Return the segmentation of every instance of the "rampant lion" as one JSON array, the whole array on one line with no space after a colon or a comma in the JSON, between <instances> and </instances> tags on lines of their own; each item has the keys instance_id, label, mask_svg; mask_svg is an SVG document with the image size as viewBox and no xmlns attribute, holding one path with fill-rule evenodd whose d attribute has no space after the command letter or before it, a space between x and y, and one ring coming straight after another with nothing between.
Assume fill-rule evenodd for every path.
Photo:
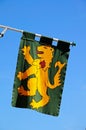
<instances>
[{"instance_id":1,"label":"rampant lion","mask_svg":"<svg viewBox=\"0 0 86 130\"><path fill-rule=\"evenodd\" d=\"M55 75L54 78L54 84L51 84L49 80L49 78L48 71L51 66L50 67L53 57L54 49L52 47L48 46L47 46L42 45L37 47L37 53L36 51L38 58L34 59L32 57L30 53L30 48L31 50L30 46L24 46L24 48L22 50L24 57L27 62L27 63L31 65L25 72L19 72L17 76L19 80L25 79L29 76L33 74L36 76L34 77L29 78L27 82L27 86L28 90L25 90L23 86L19 86L18 88L18 92L20 95L29 96L35 96L36 94L37 89L39 93L42 97L41 101L36 102L33 98L30 104L32 107L33 108L39 109L37 108L45 106L48 102L49 102L50 98L47 94L47 88L53 89L61 85L61 79L60 81L61 72L62 68L66 65L65 64L64 62L63 64L59 61L55 63L55 69L58 65L58 70Z\"/></svg>"}]
</instances>

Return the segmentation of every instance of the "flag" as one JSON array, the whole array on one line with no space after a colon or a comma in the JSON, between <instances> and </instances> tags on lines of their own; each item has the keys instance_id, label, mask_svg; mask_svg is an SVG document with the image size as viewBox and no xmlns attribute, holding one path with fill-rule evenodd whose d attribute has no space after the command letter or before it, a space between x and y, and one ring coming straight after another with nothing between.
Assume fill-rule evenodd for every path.
<instances>
[{"instance_id":1,"label":"flag","mask_svg":"<svg viewBox=\"0 0 86 130\"><path fill-rule=\"evenodd\" d=\"M42 36L41 37L39 41L35 40L35 34L34 34L27 32L23 32L23 35L21 39L18 55L16 70L14 80L13 90L12 97L12 106L14 107L23 108L27 108L35 110L39 112L44 113L49 115L58 116L59 114L62 96L66 72L68 60L70 49L69 50L70 45L69 43L61 41L60 39L57 44L58 45L53 45L53 39L51 38L46 37Z\"/></svg>"}]
</instances>

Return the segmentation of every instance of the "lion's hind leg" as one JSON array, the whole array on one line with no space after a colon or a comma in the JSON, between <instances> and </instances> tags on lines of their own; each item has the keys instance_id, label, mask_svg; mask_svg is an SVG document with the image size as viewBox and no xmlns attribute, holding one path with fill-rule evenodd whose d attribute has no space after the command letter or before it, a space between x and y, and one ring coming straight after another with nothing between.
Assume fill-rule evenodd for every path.
<instances>
[{"instance_id":1,"label":"lion's hind leg","mask_svg":"<svg viewBox=\"0 0 86 130\"><path fill-rule=\"evenodd\" d=\"M29 92L28 94L29 91L25 90L23 86L19 86L21 87L18 87L18 91L19 95L28 96Z\"/></svg>"},{"instance_id":2,"label":"lion's hind leg","mask_svg":"<svg viewBox=\"0 0 86 130\"><path fill-rule=\"evenodd\" d=\"M31 108L34 108L38 109L40 107L44 107L49 101L50 97L46 95L47 96L42 97L42 99L38 102L37 102L33 99L31 103L29 104L33 107Z\"/></svg>"},{"instance_id":3,"label":"lion's hind leg","mask_svg":"<svg viewBox=\"0 0 86 130\"><path fill-rule=\"evenodd\" d=\"M42 97L42 99L41 100L37 102L33 99L30 105L34 108L38 109L39 107L43 107L44 106L48 103L50 98L47 94L46 92L47 88L44 88L45 86L43 88L43 91L40 86L40 89L38 89L39 92Z\"/></svg>"}]
</instances>

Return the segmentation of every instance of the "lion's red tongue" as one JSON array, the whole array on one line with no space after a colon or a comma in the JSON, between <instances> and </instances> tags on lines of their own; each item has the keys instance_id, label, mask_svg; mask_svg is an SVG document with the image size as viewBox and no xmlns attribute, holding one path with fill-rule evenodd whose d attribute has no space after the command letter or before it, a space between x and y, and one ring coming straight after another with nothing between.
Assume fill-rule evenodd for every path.
<instances>
[{"instance_id":1,"label":"lion's red tongue","mask_svg":"<svg viewBox=\"0 0 86 130\"><path fill-rule=\"evenodd\" d=\"M43 54L45 52L41 51L38 51L37 49L37 54Z\"/></svg>"},{"instance_id":2,"label":"lion's red tongue","mask_svg":"<svg viewBox=\"0 0 86 130\"><path fill-rule=\"evenodd\" d=\"M40 62L41 68L44 68L46 64L46 62L44 60Z\"/></svg>"}]
</instances>

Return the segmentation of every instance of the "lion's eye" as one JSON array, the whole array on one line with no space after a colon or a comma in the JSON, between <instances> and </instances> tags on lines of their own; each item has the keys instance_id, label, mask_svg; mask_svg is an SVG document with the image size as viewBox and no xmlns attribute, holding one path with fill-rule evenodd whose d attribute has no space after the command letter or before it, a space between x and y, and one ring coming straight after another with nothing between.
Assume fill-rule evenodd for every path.
<instances>
[{"instance_id":1,"label":"lion's eye","mask_svg":"<svg viewBox=\"0 0 86 130\"><path fill-rule=\"evenodd\" d=\"M43 47L46 49L47 49L47 47Z\"/></svg>"}]
</instances>

